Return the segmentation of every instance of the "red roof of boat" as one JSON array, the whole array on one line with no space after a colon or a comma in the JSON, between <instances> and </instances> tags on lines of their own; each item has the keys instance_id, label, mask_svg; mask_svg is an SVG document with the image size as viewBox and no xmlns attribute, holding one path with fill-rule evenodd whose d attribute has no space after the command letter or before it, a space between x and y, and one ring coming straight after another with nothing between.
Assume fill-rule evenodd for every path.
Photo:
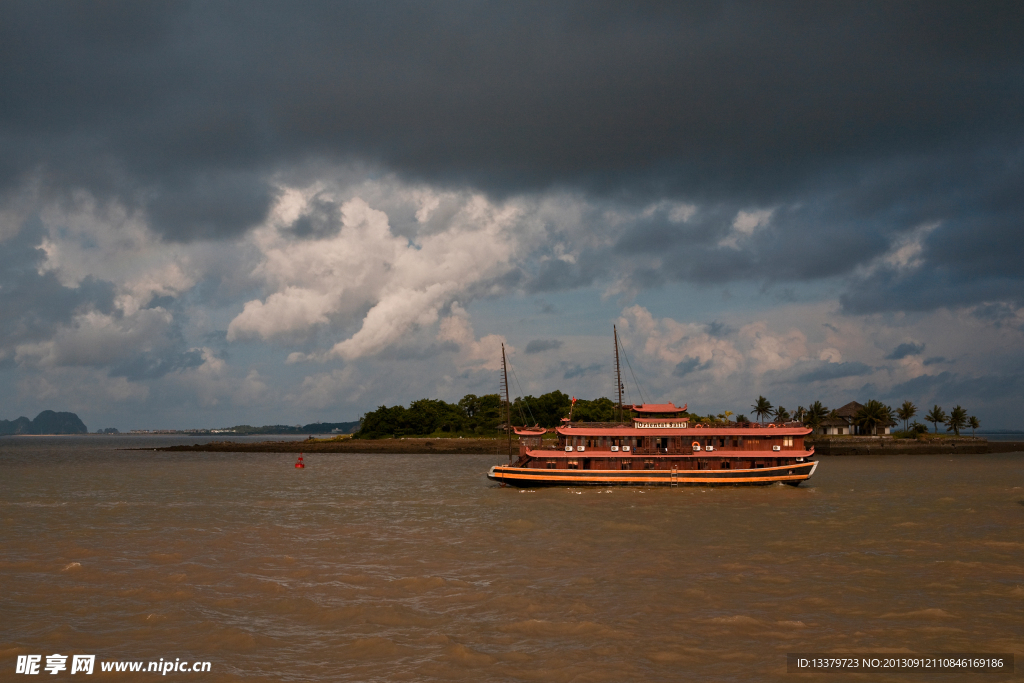
<instances>
[{"instance_id":1,"label":"red roof of boat","mask_svg":"<svg viewBox=\"0 0 1024 683\"><path fill-rule=\"evenodd\" d=\"M626 426L614 427L588 426L584 423L575 423L571 425L558 427L554 430L561 435L592 436L638 436L642 435L663 436L690 436L694 438L711 436L750 437L755 435L765 437L776 436L800 436L809 434L812 430L805 426L752 429L739 427L687 427L646 428Z\"/></svg>"},{"instance_id":2,"label":"red roof of boat","mask_svg":"<svg viewBox=\"0 0 1024 683\"><path fill-rule=\"evenodd\" d=\"M687 405L685 403L683 407L678 407L670 402L665 404L650 404L632 405L632 411L640 413L678 413L686 411Z\"/></svg>"}]
</instances>

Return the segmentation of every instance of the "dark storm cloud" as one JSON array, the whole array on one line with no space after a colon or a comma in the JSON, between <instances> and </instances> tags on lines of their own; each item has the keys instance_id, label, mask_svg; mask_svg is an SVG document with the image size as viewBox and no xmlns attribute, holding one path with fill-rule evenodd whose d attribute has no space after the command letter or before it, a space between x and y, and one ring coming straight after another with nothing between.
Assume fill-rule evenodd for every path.
<instances>
[{"instance_id":1,"label":"dark storm cloud","mask_svg":"<svg viewBox=\"0 0 1024 683\"><path fill-rule=\"evenodd\" d=\"M672 375L676 377L683 377L694 372L706 369L712 366L710 362L703 363L697 358L687 356L675 366Z\"/></svg>"},{"instance_id":2,"label":"dark storm cloud","mask_svg":"<svg viewBox=\"0 0 1024 683\"><path fill-rule=\"evenodd\" d=\"M1001 327L1008 324L1012 326L1020 328L1020 323L1017 315L1018 311L1017 307L1001 302L999 303L986 303L978 306L971 312L976 318L990 322L997 327Z\"/></svg>"},{"instance_id":3,"label":"dark storm cloud","mask_svg":"<svg viewBox=\"0 0 1024 683\"><path fill-rule=\"evenodd\" d=\"M717 321L713 321L706 325L706 331L710 336L718 338L724 338L734 333L735 329L724 323Z\"/></svg>"},{"instance_id":4,"label":"dark storm cloud","mask_svg":"<svg viewBox=\"0 0 1024 683\"><path fill-rule=\"evenodd\" d=\"M894 386L878 398L895 403L911 397L926 411L926 404L937 403L948 410L954 405L960 404L971 413L981 408L987 408L1006 403L1019 403L1020 396L1024 394L1024 372L1019 368L1009 368L1007 372L973 377L967 377L946 371L935 375L924 375Z\"/></svg>"},{"instance_id":5,"label":"dark storm cloud","mask_svg":"<svg viewBox=\"0 0 1024 683\"><path fill-rule=\"evenodd\" d=\"M228 236L241 233L264 220L275 194L263 179L249 174L222 173L207 177L190 178L183 184L161 183L144 202L149 219L162 229L167 237L178 240L189 240L213 235ZM299 218L309 223L293 227L298 236L309 236L321 223L319 214Z\"/></svg>"},{"instance_id":6,"label":"dark storm cloud","mask_svg":"<svg viewBox=\"0 0 1024 683\"><path fill-rule=\"evenodd\" d=\"M525 354L533 354L540 353L561 348L564 343L560 340L543 340L539 339L529 341L525 349Z\"/></svg>"},{"instance_id":7,"label":"dark storm cloud","mask_svg":"<svg viewBox=\"0 0 1024 683\"><path fill-rule=\"evenodd\" d=\"M57 329L71 321L75 314L92 310L110 314L114 303L114 288L111 283L88 277L75 287L67 287L60 283L53 271L40 273L39 269L45 259L45 252L38 248L41 227L34 221L25 225L18 235L4 242L0 248L0 351L1 360L19 344L37 342L50 338Z\"/></svg>"},{"instance_id":8,"label":"dark storm cloud","mask_svg":"<svg viewBox=\"0 0 1024 683\"><path fill-rule=\"evenodd\" d=\"M884 357L889 360L899 360L909 356L922 354L925 348L925 344L913 342L900 343L890 354Z\"/></svg>"},{"instance_id":9,"label":"dark storm cloud","mask_svg":"<svg viewBox=\"0 0 1024 683\"><path fill-rule=\"evenodd\" d=\"M599 364L594 364L584 367L579 364L575 364L571 366L564 366L567 368L563 375L563 379L570 379L582 377L600 372L603 366Z\"/></svg>"},{"instance_id":10,"label":"dark storm cloud","mask_svg":"<svg viewBox=\"0 0 1024 683\"><path fill-rule=\"evenodd\" d=\"M309 163L364 162L413 180L478 187L496 195L567 187L630 206L666 197L697 203L703 212L681 226L658 214L626 227L597 258L636 260L623 278L637 288L670 282L805 281L840 276L852 278L843 310L857 312L1024 299L1018 264L1024 252L1017 235L1024 218L1024 7L1019 3L627 3L108 3L98 4L9 2L0 9L0 192L39 176L45 191L60 194L81 187L144 211L170 240L233 236L261 221L274 198L271 179ZM928 220L942 223L924 242L920 273L877 270L863 278L857 268L893 250L893 239ZM525 288L537 292L585 286L605 271L547 265ZM770 224L726 247L737 209L776 208ZM292 227L297 235L312 235L331 223L310 214Z\"/></svg>"},{"instance_id":11,"label":"dark storm cloud","mask_svg":"<svg viewBox=\"0 0 1024 683\"><path fill-rule=\"evenodd\" d=\"M335 203L317 195L310 201L308 211L295 220L290 227L290 231L300 238L306 238L321 239L329 237L340 231L341 223L340 207Z\"/></svg>"}]
</instances>

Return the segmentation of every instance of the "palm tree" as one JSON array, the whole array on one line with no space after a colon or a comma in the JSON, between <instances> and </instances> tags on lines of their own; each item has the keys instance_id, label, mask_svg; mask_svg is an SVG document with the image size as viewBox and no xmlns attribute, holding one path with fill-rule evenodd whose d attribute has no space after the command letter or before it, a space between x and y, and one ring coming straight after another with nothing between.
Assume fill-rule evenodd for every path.
<instances>
[{"instance_id":1,"label":"palm tree","mask_svg":"<svg viewBox=\"0 0 1024 683\"><path fill-rule=\"evenodd\" d=\"M967 425L972 429L972 437L976 436L975 435L975 430L980 427L980 423L978 419L974 416L969 416Z\"/></svg>"},{"instance_id":2,"label":"palm tree","mask_svg":"<svg viewBox=\"0 0 1024 683\"><path fill-rule=\"evenodd\" d=\"M927 415L925 415L925 420L933 422L936 435L937 433L937 424L941 422L943 423L947 420L947 415L939 405L935 405Z\"/></svg>"},{"instance_id":3,"label":"palm tree","mask_svg":"<svg viewBox=\"0 0 1024 683\"><path fill-rule=\"evenodd\" d=\"M879 426L887 426L892 424L892 409L888 406L876 400L869 400L865 405L858 410L853 419L854 424L858 425L864 433L875 434Z\"/></svg>"},{"instance_id":4,"label":"palm tree","mask_svg":"<svg viewBox=\"0 0 1024 683\"><path fill-rule=\"evenodd\" d=\"M784 423L788 422L791 418L791 416L787 410L782 406L778 406L774 413L775 420L779 423Z\"/></svg>"},{"instance_id":5,"label":"palm tree","mask_svg":"<svg viewBox=\"0 0 1024 683\"><path fill-rule=\"evenodd\" d=\"M756 403L752 405L753 410L750 412L757 416L759 421L764 422L764 418L772 415L773 405L764 397L760 395Z\"/></svg>"},{"instance_id":6,"label":"palm tree","mask_svg":"<svg viewBox=\"0 0 1024 683\"><path fill-rule=\"evenodd\" d=\"M806 415L806 409L802 406L798 406L793 415L793 419L800 422L804 422L804 418Z\"/></svg>"},{"instance_id":7,"label":"palm tree","mask_svg":"<svg viewBox=\"0 0 1024 683\"><path fill-rule=\"evenodd\" d=\"M908 431L908 423L917 413L917 407L909 400L904 402L900 408L896 412L897 417L904 422L904 431Z\"/></svg>"},{"instance_id":8,"label":"palm tree","mask_svg":"<svg viewBox=\"0 0 1024 683\"><path fill-rule=\"evenodd\" d=\"M829 413L829 409L819 401L816 401L810 405L805 414L803 421L815 431L820 427L823 420L825 420Z\"/></svg>"},{"instance_id":9,"label":"palm tree","mask_svg":"<svg viewBox=\"0 0 1024 683\"><path fill-rule=\"evenodd\" d=\"M948 417L944 422L947 427L947 431L953 431L955 436L959 437L959 431L967 425L968 420L967 411L958 404L950 413Z\"/></svg>"}]
</instances>

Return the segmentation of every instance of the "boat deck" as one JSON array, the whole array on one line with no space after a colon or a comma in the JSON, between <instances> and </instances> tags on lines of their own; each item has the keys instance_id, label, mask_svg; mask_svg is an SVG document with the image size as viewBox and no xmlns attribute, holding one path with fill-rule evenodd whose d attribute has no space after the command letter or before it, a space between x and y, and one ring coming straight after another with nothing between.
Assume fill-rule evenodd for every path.
<instances>
[{"instance_id":1,"label":"boat deck","mask_svg":"<svg viewBox=\"0 0 1024 683\"><path fill-rule=\"evenodd\" d=\"M817 461L753 469L677 470L619 470L571 469L542 469L507 466L493 466L486 475L493 481L519 487L529 487L549 485L594 485L599 486L622 485L638 486L659 485L692 485L705 486L766 485L780 482L796 486L813 475Z\"/></svg>"}]
</instances>

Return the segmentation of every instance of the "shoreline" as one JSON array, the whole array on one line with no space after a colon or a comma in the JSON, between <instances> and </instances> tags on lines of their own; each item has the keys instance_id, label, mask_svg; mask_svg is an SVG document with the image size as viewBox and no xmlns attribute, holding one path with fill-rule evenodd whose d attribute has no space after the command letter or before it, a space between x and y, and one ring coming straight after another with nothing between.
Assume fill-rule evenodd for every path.
<instances>
[{"instance_id":1,"label":"shoreline","mask_svg":"<svg viewBox=\"0 0 1024 683\"><path fill-rule=\"evenodd\" d=\"M134 450L180 452L240 452L311 453L369 453L392 454L495 454L507 449L507 441L495 439L438 438L408 438L404 439L358 439L330 440L266 441L249 443L228 441L218 441L202 444L169 446L156 448L131 448L118 450ZM518 453L518 444L513 442L514 447Z\"/></svg>"},{"instance_id":2,"label":"shoreline","mask_svg":"<svg viewBox=\"0 0 1024 683\"><path fill-rule=\"evenodd\" d=\"M118 450L135 450L177 452L327 453L406 454L503 454L507 448L507 441L495 439L437 438L406 438L370 440L357 439L333 440L272 441L252 442L219 441L202 444L168 446L156 448L127 448ZM939 454L962 455L1017 452L1024 452L1024 441L989 441L978 438L963 438L940 443L886 439L865 440L837 439L809 441L809 445L814 445L817 456L882 455L930 455ZM516 452L519 444L512 442Z\"/></svg>"}]
</instances>

